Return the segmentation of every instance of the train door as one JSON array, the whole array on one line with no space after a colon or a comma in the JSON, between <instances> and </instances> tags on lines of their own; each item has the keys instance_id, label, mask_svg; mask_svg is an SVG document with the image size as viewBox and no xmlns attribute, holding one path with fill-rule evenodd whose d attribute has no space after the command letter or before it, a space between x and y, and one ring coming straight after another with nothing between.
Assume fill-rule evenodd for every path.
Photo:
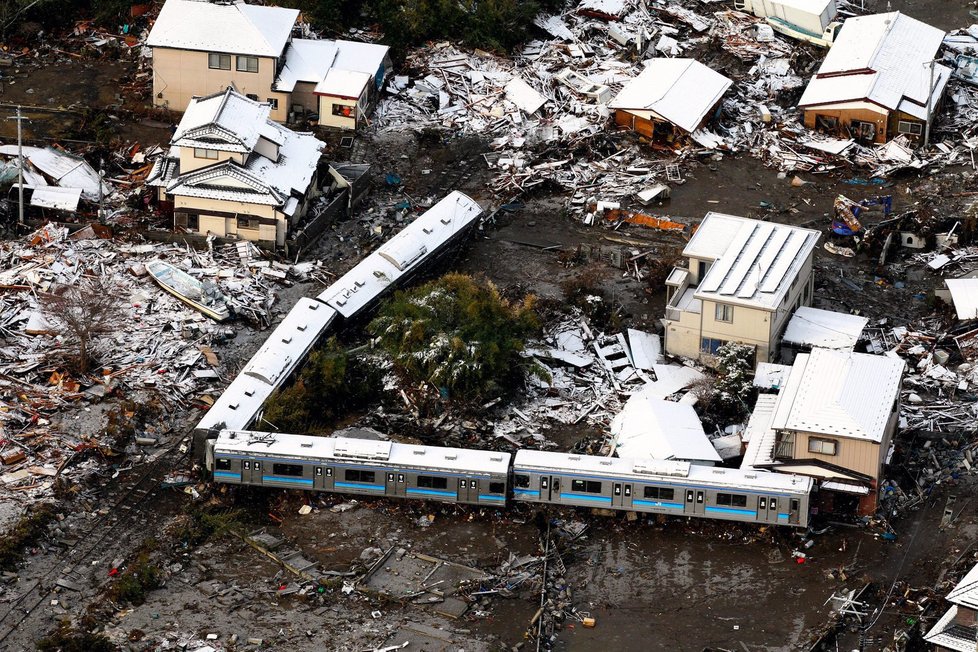
<instances>
[{"instance_id":1,"label":"train door","mask_svg":"<svg viewBox=\"0 0 978 652\"><path fill-rule=\"evenodd\" d=\"M552 485L550 476L540 476L540 501L551 502L552 499L551 494L551 487Z\"/></svg>"},{"instance_id":2,"label":"train door","mask_svg":"<svg viewBox=\"0 0 978 652\"><path fill-rule=\"evenodd\" d=\"M467 478L459 478L458 482L457 501L465 503L478 502L478 484L477 480L471 480Z\"/></svg>"},{"instance_id":3,"label":"train door","mask_svg":"<svg viewBox=\"0 0 978 652\"><path fill-rule=\"evenodd\" d=\"M242 481L248 484L262 484L262 461L243 460L242 463Z\"/></svg>"},{"instance_id":4,"label":"train door","mask_svg":"<svg viewBox=\"0 0 978 652\"><path fill-rule=\"evenodd\" d=\"M333 470L331 467L317 466L314 469L314 488L320 490L333 491Z\"/></svg>"},{"instance_id":5,"label":"train door","mask_svg":"<svg viewBox=\"0 0 978 652\"><path fill-rule=\"evenodd\" d=\"M796 498L790 498L789 503L790 507L789 512L788 522L792 524L800 524L800 500Z\"/></svg>"},{"instance_id":6,"label":"train door","mask_svg":"<svg viewBox=\"0 0 978 652\"><path fill-rule=\"evenodd\" d=\"M779 522L778 515L780 507L784 507L787 505L782 505L778 497L772 497L760 497L758 504L758 520L775 524Z\"/></svg>"},{"instance_id":7,"label":"train door","mask_svg":"<svg viewBox=\"0 0 978 652\"><path fill-rule=\"evenodd\" d=\"M686 489L685 502L685 513L690 514L696 514L701 515L705 513L705 491L700 489Z\"/></svg>"},{"instance_id":8,"label":"train door","mask_svg":"<svg viewBox=\"0 0 978 652\"><path fill-rule=\"evenodd\" d=\"M627 483L613 482L613 488L612 501L611 503L612 507L629 508L632 506L632 483Z\"/></svg>"},{"instance_id":9,"label":"train door","mask_svg":"<svg viewBox=\"0 0 978 652\"><path fill-rule=\"evenodd\" d=\"M395 471L387 471L385 481L385 495L390 496L404 497L406 494L406 478L404 473Z\"/></svg>"}]
</instances>

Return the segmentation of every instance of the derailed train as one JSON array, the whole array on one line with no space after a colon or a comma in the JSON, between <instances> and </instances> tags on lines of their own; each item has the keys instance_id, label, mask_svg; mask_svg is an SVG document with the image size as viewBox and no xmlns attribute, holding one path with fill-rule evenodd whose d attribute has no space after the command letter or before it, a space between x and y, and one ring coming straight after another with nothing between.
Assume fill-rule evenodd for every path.
<instances>
[{"instance_id":1,"label":"derailed train","mask_svg":"<svg viewBox=\"0 0 978 652\"><path fill-rule=\"evenodd\" d=\"M358 320L385 294L408 280L430 261L448 250L477 223L483 209L472 199L456 190L429 209L316 297L300 299L210 409L195 429L194 446L215 482L502 506L512 501L590 507L806 527L812 481L807 477L693 465L683 462L642 461L524 450L514 454L440 447L418 446L360 439L326 438L258 432L264 402L292 375L319 340L344 320Z\"/></svg>"},{"instance_id":2,"label":"derailed train","mask_svg":"<svg viewBox=\"0 0 978 652\"><path fill-rule=\"evenodd\" d=\"M739 521L807 528L812 479L802 476L695 465L687 462L626 459L528 450L512 453L405 444L367 439L224 430L216 439L206 441L205 464L216 483L295 489L503 507L511 501L586 507Z\"/></svg>"}]
</instances>

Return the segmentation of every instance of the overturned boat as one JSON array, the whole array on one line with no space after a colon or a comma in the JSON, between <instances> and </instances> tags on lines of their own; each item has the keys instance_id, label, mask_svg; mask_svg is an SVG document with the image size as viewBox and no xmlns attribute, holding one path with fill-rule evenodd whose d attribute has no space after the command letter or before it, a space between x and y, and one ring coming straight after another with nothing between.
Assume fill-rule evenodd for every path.
<instances>
[{"instance_id":1,"label":"overturned boat","mask_svg":"<svg viewBox=\"0 0 978 652\"><path fill-rule=\"evenodd\" d=\"M146 270L163 289L185 303L209 317L220 322L228 319L230 315L227 298L222 294L216 284L212 282L202 282L183 271L164 261L157 260L146 264Z\"/></svg>"}]
</instances>

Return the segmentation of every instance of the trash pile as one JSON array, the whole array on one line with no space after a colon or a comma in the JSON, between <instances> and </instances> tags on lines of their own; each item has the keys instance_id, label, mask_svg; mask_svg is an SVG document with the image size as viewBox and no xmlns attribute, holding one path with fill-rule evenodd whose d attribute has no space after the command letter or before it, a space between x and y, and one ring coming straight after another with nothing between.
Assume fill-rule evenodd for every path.
<instances>
[{"instance_id":1,"label":"trash pile","mask_svg":"<svg viewBox=\"0 0 978 652\"><path fill-rule=\"evenodd\" d=\"M292 266L261 258L258 249L246 241L202 252L176 245L138 244L98 238L91 226L70 234L67 228L48 225L25 238L0 244L0 288L6 290L0 298L0 382L3 392L0 408L0 482L8 488L33 485L31 469L61 457L60 451L78 448L83 443L73 436L58 432L48 419L71 404L97 403L102 397L150 395L170 412L209 405L223 383L216 347L235 336L237 327L213 321L161 288L147 275L146 264L165 259L194 278L212 279L230 299L235 314L261 328L269 325L277 286L303 278L315 268L314 262ZM95 332L90 345L99 366L83 374L72 373L65 362L71 348L73 331L46 307L44 296L94 276L108 279L118 298L122 315L109 332ZM51 466L40 475L54 475Z\"/></svg>"}]
</instances>

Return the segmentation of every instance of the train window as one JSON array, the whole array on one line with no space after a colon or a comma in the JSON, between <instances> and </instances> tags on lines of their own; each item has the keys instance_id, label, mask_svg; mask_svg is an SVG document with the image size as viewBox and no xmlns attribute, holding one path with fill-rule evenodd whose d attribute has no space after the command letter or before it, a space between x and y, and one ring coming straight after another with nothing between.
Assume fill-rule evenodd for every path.
<instances>
[{"instance_id":1,"label":"train window","mask_svg":"<svg viewBox=\"0 0 978 652\"><path fill-rule=\"evenodd\" d=\"M716 496L716 504L721 506L744 507L747 505L747 500L746 496L742 495L723 493L718 493Z\"/></svg>"},{"instance_id":2,"label":"train window","mask_svg":"<svg viewBox=\"0 0 978 652\"><path fill-rule=\"evenodd\" d=\"M323 476L323 468L318 466L315 470L315 474L318 478Z\"/></svg>"},{"instance_id":3,"label":"train window","mask_svg":"<svg viewBox=\"0 0 978 652\"><path fill-rule=\"evenodd\" d=\"M496 494L503 494L505 491L505 484L502 482L489 482L489 493Z\"/></svg>"},{"instance_id":4,"label":"train window","mask_svg":"<svg viewBox=\"0 0 978 652\"><path fill-rule=\"evenodd\" d=\"M796 512L800 509L800 503L797 499L793 499L790 501L790 505L791 511Z\"/></svg>"},{"instance_id":5,"label":"train window","mask_svg":"<svg viewBox=\"0 0 978 652\"><path fill-rule=\"evenodd\" d=\"M394 482L395 478L395 474L393 473L388 473L387 476L387 480L390 482Z\"/></svg>"},{"instance_id":6,"label":"train window","mask_svg":"<svg viewBox=\"0 0 978 652\"><path fill-rule=\"evenodd\" d=\"M447 478L443 477L429 476L418 475L417 478L417 486L422 488L445 489L447 488Z\"/></svg>"},{"instance_id":7,"label":"train window","mask_svg":"<svg viewBox=\"0 0 978 652\"><path fill-rule=\"evenodd\" d=\"M514 477L514 485L517 487L521 487L525 488L530 486L530 479L528 475L516 474Z\"/></svg>"},{"instance_id":8,"label":"train window","mask_svg":"<svg viewBox=\"0 0 978 652\"><path fill-rule=\"evenodd\" d=\"M244 461L243 464L243 468L246 470L250 470L250 462L248 461Z\"/></svg>"},{"instance_id":9,"label":"train window","mask_svg":"<svg viewBox=\"0 0 978 652\"><path fill-rule=\"evenodd\" d=\"M688 502L692 502L693 500L693 495L694 495L693 491L689 490L686 494L686 501Z\"/></svg>"},{"instance_id":10,"label":"train window","mask_svg":"<svg viewBox=\"0 0 978 652\"><path fill-rule=\"evenodd\" d=\"M375 472L371 471L351 469L347 469L345 472L345 479L352 482L371 483L375 483Z\"/></svg>"},{"instance_id":11,"label":"train window","mask_svg":"<svg viewBox=\"0 0 978 652\"><path fill-rule=\"evenodd\" d=\"M405 475L403 474L398 474L398 483L404 483L405 481Z\"/></svg>"},{"instance_id":12,"label":"train window","mask_svg":"<svg viewBox=\"0 0 978 652\"><path fill-rule=\"evenodd\" d=\"M654 487L644 487L644 497L647 498L663 500L670 500L674 499L674 488Z\"/></svg>"},{"instance_id":13,"label":"train window","mask_svg":"<svg viewBox=\"0 0 978 652\"><path fill-rule=\"evenodd\" d=\"M590 493L602 493L602 482L597 481L572 480L572 491Z\"/></svg>"},{"instance_id":14,"label":"train window","mask_svg":"<svg viewBox=\"0 0 978 652\"><path fill-rule=\"evenodd\" d=\"M303 466L299 465L279 463L273 463L273 474L281 476L292 476L301 477L303 474Z\"/></svg>"},{"instance_id":15,"label":"train window","mask_svg":"<svg viewBox=\"0 0 978 652\"><path fill-rule=\"evenodd\" d=\"M766 509L766 499L762 497L762 498L759 499L759 508L763 510L764 509Z\"/></svg>"},{"instance_id":16,"label":"train window","mask_svg":"<svg viewBox=\"0 0 978 652\"><path fill-rule=\"evenodd\" d=\"M467 488L467 481L463 479L459 481L459 487L462 488Z\"/></svg>"},{"instance_id":17,"label":"train window","mask_svg":"<svg viewBox=\"0 0 978 652\"><path fill-rule=\"evenodd\" d=\"M216 459L216 470L231 470L231 463L230 459Z\"/></svg>"},{"instance_id":18,"label":"train window","mask_svg":"<svg viewBox=\"0 0 978 652\"><path fill-rule=\"evenodd\" d=\"M333 469L331 468L327 468L325 473L327 477L332 477L333 473Z\"/></svg>"},{"instance_id":19,"label":"train window","mask_svg":"<svg viewBox=\"0 0 978 652\"><path fill-rule=\"evenodd\" d=\"M254 464L254 470L260 470L261 468L261 462L257 461L255 461Z\"/></svg>"},{"instance_id":20,"label":"train window","mask_svg":"<svg viewBox=\"0 0 978 652\"><path fill-rule=\"evenodd\" d=\"M769 508L770 510L774 510L777 509L777 501L774 497L770 499Z\"/></svg>"}]
</instances>

